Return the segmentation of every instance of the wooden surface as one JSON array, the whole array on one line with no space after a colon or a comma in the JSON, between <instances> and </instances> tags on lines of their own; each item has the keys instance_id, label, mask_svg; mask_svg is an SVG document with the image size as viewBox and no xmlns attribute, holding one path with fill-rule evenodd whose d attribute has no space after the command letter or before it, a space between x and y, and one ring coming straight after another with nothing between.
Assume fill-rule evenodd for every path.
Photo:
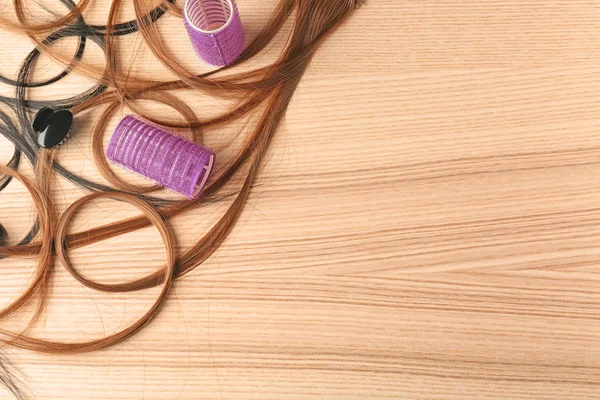
<instances>
[{"instance_id":1,"label":"wooden surface","mask_svg":"<svg viewBox=\"0 0 600 400\"><path fill-rule=\"evenodd\" d=\"M100 352L71 356L47 356L9 348L8 356L22 371L34 399L600 399L600 4L595 0L430 0L408 1L370 0L321 47L294 98L287 117L239 224L221 249L206 263L177 283L174 293L158 319L127 343ZM124 326L153 301L155 290L127 295L105 295L82 289L58 265L50 310L36 331L43 337L75 340L99 336ZM115 282L160 267L164 255L157 231L150 229L73 252L77 268L96 278ZM23 188L16 183L0 195L0 217L15 242L26 230L34 212ZM99 179L91 158L88 132L99 113L78 120L77 138L60 151L61 161L89 178ZM227 206L226 202L177 218L174 222L182 248L201 235ZM36 260L1 260L0 289L5 303L15 296L31 276ZM170 47L187 67L206 69L194 56L179 20L171 15L160 22ZM129 207L106 201L88 206L73 229L97 225L135 213ZM164 71L136 37L123 39L124 63L150 75ZM2 34L2 73L12 75L32 45L25 36ZM239 0L241 11L250 37L258 32L275 1ZM81 91L83 81L74 75L51 89L33 90L31 95L49 99ZM62 180L55 183L55 196L62 208L82 194ZM90 11L88 21L101 23L108 13L108 1L101 0ZM219 150L234 133L207 132L207 141ZM59 68L46 59L35 73L51 75ZM0 138L0 160L8 160L13 147ZM202 97L195 99L199 115L214 105ZM127 110L121 110L110 123L110 130ZM253 66L269 60L266 54L251 62ZM101 54L92 44L86 58ZM134 14L126 7L122 20Z\"/></svg>"}]
</instances>

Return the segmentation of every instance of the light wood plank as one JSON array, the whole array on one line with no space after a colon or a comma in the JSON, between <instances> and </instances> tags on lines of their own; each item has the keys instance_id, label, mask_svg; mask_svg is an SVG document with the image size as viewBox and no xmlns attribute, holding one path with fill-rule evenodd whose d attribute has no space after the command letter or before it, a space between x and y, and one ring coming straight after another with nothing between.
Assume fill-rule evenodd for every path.
<instances>
[{"instance_id":1,"label":"light wood plank","mask_svg":"<svg viewBox=\"0 0 600 400\"><path fill-rule=\"evenodd\" d=\"M600 183L599 132L600 124L600 5L594 0L527 1L507 0L428 0L413 2L370 0L322 46L301 83L244 214L228 240L209 261L177 283L174 294L156 321L127 343L100 352L70 356L52 356L11 349L8 356L27 376L27 385L36 399L431 399L449 400L516 399L530 400L597 399L600 392ZM82 289L59 267L50 309L43 325L35 328L41 336L61 339L90 338L121 327L149 306L157 290L127 295L106 295ZM158 268L164 257L157 232L147 228L123 239L117 238L73 252L77 267L98 279L117 281ZM0 217L14 241L25 232L33 214L25 190L16 183L0 195ZM99 179L90 155L89 134L98 112L78 120L77 138L60 151L61 162L90 178ZM181 247L191 244L226 208L226 202L174 220ZM0 295L4 303L17 294L32 273L36 260L1 260ZM207 69L193 54L180 20L170 15L159 23L175 55L189 68ZM121 40L123 59L146 76L165 76L165 71L136 37ZM85 210L75 227L88 227L134 214L130 207L101 201ZM4 36L2 73L11 75L32 46L23 35ZM240 7L250 38L257 33L275 1L239 0ZM52 88L31 91L38 98L60 97L92 84L74 75ZM61 209L80 196L81 192L61 180L54 192ZM207 142L219 149L234 137L235 128L207 133ZM96 0L87 16L90 22L102 23L108 12L109 0ZM184 97L200 111L212 112L224 106L205 97ZM59 67L43 59L35 76L51 76ZM269 53L251 61L254 67L270 61L283 43L281 38ZM13 148L0 138L0 160L7 160ZM89 61L101 60L101 52L90 45ZM109 125L108 132L128 110L120 110ZM64 41L63 50L73 49L74 42ZM223 150L220 166L232 154ZM9 87L0 86L0 94L13 93ZM128 5L122 20L133 15ZM11 14L8 0L2 14Z\"/></svg>"}]
</instances>

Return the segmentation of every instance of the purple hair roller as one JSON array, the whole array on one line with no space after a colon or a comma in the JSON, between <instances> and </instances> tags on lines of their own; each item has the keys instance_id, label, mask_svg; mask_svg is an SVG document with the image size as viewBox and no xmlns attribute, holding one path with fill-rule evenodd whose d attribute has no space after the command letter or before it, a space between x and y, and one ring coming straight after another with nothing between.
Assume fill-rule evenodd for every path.
<instances>
[{"instance_id":1,"label":"purple hair roller","mask_svg":"<svg viewBox=\"0 0 600 400\"><path fill-rule=\"evenodd\" d=\"M195 51L199 56L212 65L223 66L230 64L238 58L244 49L244 31L237 7L234 0L186 0L183 9L184 21Z\"/></svg>"},{"instance_id":2,"label":"purple hair roller","mask_svg":"<svg viewBox=\"0 0 600 400\"><path fill-rule=\"evenodd\" d=\"M207 182L215 161L215 153L189 140L172 134L156 126L152 125L133 116L129 115L123 118L117 126L108 144L107 155L110 160L133 171L145 176L168 188L184 195L190 199L198 198Z\"/></svg>"}]
</instances>

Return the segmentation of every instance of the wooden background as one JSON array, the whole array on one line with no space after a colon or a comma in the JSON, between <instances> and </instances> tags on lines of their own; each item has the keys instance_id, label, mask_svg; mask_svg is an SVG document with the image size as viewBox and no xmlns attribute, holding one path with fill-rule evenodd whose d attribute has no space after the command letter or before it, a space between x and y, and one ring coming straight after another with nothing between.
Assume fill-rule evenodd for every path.
<instances>
[{"instance_id":1,"label":"wooden background","mask_svg":"<svg viewBox=\"0 0 600 400\"><path fill-rule=\"evenodd\" d=\"M321 47L296 94L270 156L237 227L218 252L194 272L178 282L168 304L155 322L125 344L87 355L49 356L7 348L5 352L24 374L27 390L37 399L600 399L600 37L600 3L595 0L430 0L408 1L370 0ZM100 336L126 325L152 303L156 290L126 295L105 295L79 287L58 265L50 310L35 332L46 338L77 340ZM78 268L97 280L118 281L159 268L164 257L157 231L149 229L72 252ZM0 220L9 230L11 244L25 233L34 213L25 190L17 182L0 194ZM97 111L78 118L75 139L60 150L60 159L74 171L99 180L91 156L88 133L98 115ZM200 236L227 206L226 202L179 217L173 222L182 248ZM1 260L0 292L5 303L15 296L31 276L36 259ZM208 68L194 56L179 18L169 15L159 22L170 47L183 64L200 71ZM136 73L164 76L164 70L136 36L122 39L122 63ZM88 228L135 213L134 209L108 201L91 204L78 218L73 229ZM2 32L2 74L13 76L32 44L24 35ZM249 38L259 30L276 1L238 0ZM31 97L55 98L79 92L92 82L75 75L50 88L32 90ZM234 132L207 132L207 140L225 160ZM82 193L60 179L53 190L62 209ZM110 0L96 0L86 15L90 23L103 23ZM197 94L192 100L200 116L220 105ZM36 76L51 76L61 69L46 58L37 65ZM268 61L284 43L281 37L267 53L250 62L250 68ZM8 160L13 148L0 138L0 161ZM101 52L91 43L85 60L101 60ZM1 16L11 19L11 1L4 0ZM120 20L130 19L134 12L126 6ZM75 45L67 40L59 44L68 53ZM23 320L3 321L4 326L18 326ZM128 111L120 110L107 131ZM1 84L0 94L12 94L12 89Z\"/></svg>"}]
</instances>

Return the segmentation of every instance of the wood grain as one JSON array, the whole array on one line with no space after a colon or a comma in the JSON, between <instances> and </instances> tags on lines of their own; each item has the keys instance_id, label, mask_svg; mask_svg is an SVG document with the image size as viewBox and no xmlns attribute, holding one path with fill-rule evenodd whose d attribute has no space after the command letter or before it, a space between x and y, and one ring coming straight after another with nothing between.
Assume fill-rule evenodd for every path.
<instances>
[{"instance_id":1,"label":"wood grain","mask_svg":"<svg viewBox=\"0 0 600 400\"><path fill-rule=\"evenodd\" d=\"M24 372L33 398L40 399L524 399L598 399L600 395L600 140L600 3L594 0L524 1L513 0L413 1L369 0L318 52L295 97L241 221L222 248L209 261L177 283L173 297L155 322L126 344L89 355L50 356L8 349L11 360ZM51 307L44 323L35 329L41 336L61 339L87 338L122 327L150 304L157 291L109 296L80 288L58 266ZM125 238L117 238L74 252L77 267L94 278L116 281L158 268L164 257L157 232L146 229ZM24 189L16 183L0 195L0 218L15 240L26 231L33 213ZM98 178L90 154L89 131L97 113L80 120L77 139L60 152L64 164L91 178ZM201 235L228 204L224 203L176 219L174 223L182 248ZM36 260L1 260L0 293L4 302L14 297L30 276ZM179 19L171 15L160 22L170 47L185 66L207 69L193 55ZM74 227L90 227L135 213L130 207L101 201L85 210ZM137 38L122 39L123 53L142 74L164 75L164 70ZM24 36L4 36L2 73L12 75L32 45ZM275 1L239 0L240 8L250 36L257 33ZM92 83L74 75L52 88L32 91L32 97L49 98L77 92ZM63 208L82 193L60 180L54 195ZM100 24L107 15L109 0L97 0L87 18ZM234 137L232 132L208 132L207 141L218 148ZM195 99L199 113L220 107L208 98ZM252 61L255 66L269 61L283 44L280 39L270 52ZM44 59L36 73L50 75L59 68ZM0 138L0 160L7 160L13 148ZM102 55L90 46L90 59ZM75 44L67 41L61 44L67 52ZM133 13L126 7L123 20Z\"/></svg>"}]
</instances>

